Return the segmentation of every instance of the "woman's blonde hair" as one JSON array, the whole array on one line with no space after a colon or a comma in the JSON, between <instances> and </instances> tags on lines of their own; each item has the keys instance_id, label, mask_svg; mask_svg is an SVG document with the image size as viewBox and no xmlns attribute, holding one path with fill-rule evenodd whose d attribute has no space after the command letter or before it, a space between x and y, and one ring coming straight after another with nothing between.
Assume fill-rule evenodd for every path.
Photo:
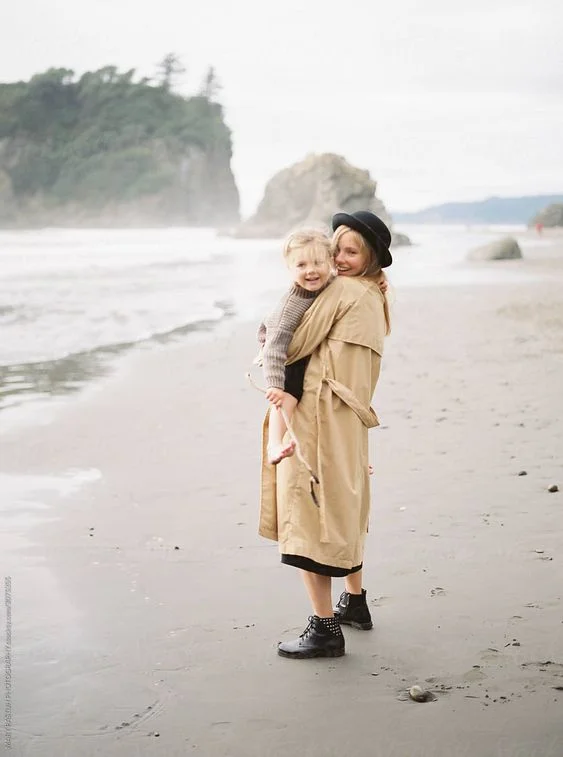
<instances>
[{"instance_id":1,"label":"woman's blonde hair","mask_svg":"<svg viewBox=\"0 0 563 757\"><path fill-rule=\"evenodd\" d=\"M286 261L296 252L301 251L306 251L309 255L325 259L332 265L333 261L332 254L332 245L330 237L323 231L316 229L300 229L289 234L284 243L283 252L283 256Z\"/></svg>"},{"instance_id":2,"label":"woman's blonde hair","mask_svg":"<svg viewBox=\"0 0 563 757\"><path fill-rule=\"evenodd\" d=\"M360 233L349 227L342 225L337 228L332 237L332 258L336 256L342 236L347 233L350 233L352 238L358 247L360 252L364 254L368 262L364 271L359 275L363 277L368 277L372 278L379 284L387 280L387 278L378 261L376 253ZM389 302L386 292L384 295L384 311L386 327L385 335L389 335L391 331L391 322Z\"/></svg>"}]
</instances>

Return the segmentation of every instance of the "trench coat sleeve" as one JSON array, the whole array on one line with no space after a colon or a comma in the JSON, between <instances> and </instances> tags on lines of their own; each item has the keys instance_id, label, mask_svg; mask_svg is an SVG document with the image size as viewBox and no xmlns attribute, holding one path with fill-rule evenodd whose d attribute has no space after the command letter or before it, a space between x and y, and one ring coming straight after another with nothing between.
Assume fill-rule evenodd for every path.
<instances>
[{"instance_id":1,"label":"trench coat sleeve","mask_svg":"<svg viewBox=\"0 0 563 757\"><path fill-rule=\"evenodd\" d=\"M291 364L313 353L329 334L335 323L341 319L354 303L341 300L341 294L344 286L343 280L336 278L316 299L314 303L305 314L300 325L295 332L288 350L287 364Z\"/></svg>"}]
</instances>

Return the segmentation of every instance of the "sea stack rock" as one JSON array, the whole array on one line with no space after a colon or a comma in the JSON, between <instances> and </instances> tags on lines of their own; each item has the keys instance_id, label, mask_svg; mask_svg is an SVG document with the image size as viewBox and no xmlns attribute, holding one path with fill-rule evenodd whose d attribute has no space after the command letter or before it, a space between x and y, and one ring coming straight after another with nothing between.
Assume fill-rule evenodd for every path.
<instances>
[{"instance_id":1,"label":"sea stack rock","mask_svg":"<svg viewBox=\"0 0 563 757\"><path fill-rule=\"evenodd\" d=\"M331 217L336 211L351 212L362 209L372 210L391 227L391 219L382 202L376 195L377 186L368 171L352 166L341 156L329 153L309 155L303 160L277 173L267 184L264 195L255 214L235 229L234 236L242 238L281 238L295 228L306 226L330 226ZM397 235L396 244L411 244L406 235Z\"/></svg>"},{"instance_id":2,"label":"sea stack rock","mask_svg":"<svg viewBox=\"0 0 563 757\"><path fill-rule=\"evenodd\" d=\"M475 261L490 261L495 260L518 259L523 258L522 253L517 241L511 237L505 237L484 246L471 250L468 255L468 260Z\"/></svg>"}]
</instances>

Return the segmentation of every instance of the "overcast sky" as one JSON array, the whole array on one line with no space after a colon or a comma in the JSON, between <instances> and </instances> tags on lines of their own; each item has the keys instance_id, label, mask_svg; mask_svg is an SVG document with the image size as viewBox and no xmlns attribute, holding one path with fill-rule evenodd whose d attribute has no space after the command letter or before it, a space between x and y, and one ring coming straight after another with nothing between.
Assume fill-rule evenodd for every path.
<instances>
[{"instance_id":1,"label":"overcast sky","mask_svg":"<svg viewBox=\"0 0 563 757\"><path fill-rule=\"evenodd\" d=\"M185 93L196 91L208 65L214 65L223 88L220 96L234 140L233 168L241 194L243 213L254 210L267 181L276 171L314 152L332 151L343 155L353 164L369 170L378 183L378 193L390 210L409 210L444 201L477 199L494 194L510 195L563 192L563 2L559 0L399 0L348 0L198 0L17 0L2 9L0 31L0 81L23 79L49 67L69 67L78 73L111 64L149 76L167 52L179 54L187 70L177 87Z\"/></svg>"}]
</instances>

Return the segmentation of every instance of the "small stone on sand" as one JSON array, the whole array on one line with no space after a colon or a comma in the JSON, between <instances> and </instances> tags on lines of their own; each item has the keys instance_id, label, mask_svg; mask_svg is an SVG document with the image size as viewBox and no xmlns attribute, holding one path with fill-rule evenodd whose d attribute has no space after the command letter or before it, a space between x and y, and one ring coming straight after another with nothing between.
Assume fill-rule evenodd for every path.
<instances>
[{"instance_id":1,"label":"small stone on sand","mask_svg":"<svg viewBox=\"0 0 563 757\"><path fill-rule=\"evenodd\" d=\"M417 702L424 702L433 701L435 698L431 692L423 689L417 685L413 685L409 690L409 697L413 700Z\"/></svg>"}]
</instances>

